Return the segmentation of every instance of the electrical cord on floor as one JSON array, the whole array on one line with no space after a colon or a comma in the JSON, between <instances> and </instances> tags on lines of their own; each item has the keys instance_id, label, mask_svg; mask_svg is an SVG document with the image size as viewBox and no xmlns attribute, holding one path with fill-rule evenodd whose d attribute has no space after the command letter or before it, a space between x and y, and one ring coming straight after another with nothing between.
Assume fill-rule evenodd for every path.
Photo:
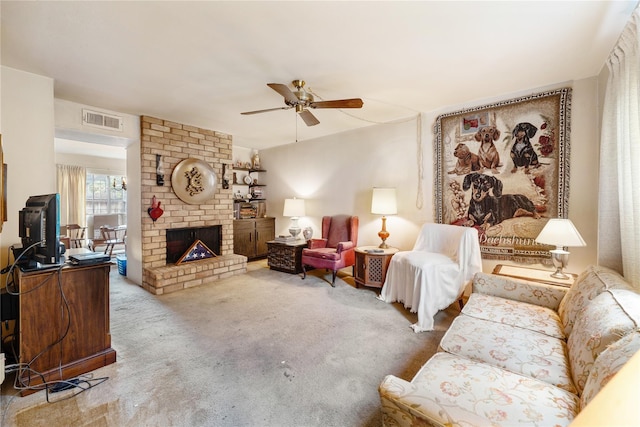
<instances>
[{"instance_id":1,"label":"electrical cord on floor","mask_svg":"<svg viewBox=\"0 0 640 427\"><path fill-rule=\"evenodd\" d=\"M109 377L105 377L93 378L87 375L65 380L60 380L48 383L47 390L46 399L48 403L55 403L72 398L88 390L101 384L109 379ZM61 392L67 390L73 390L75 391L72 393L63 395L62 397L51 401L51 394ZM52 384L54 385L52 387L48 386Z\"/></svg>"},{"instance_id":2,"label":"electrical cord on floor","mask_svg":"<svg viewBox=\"0 0 640 427\"><path fill-rule=\"evenodd\" d=\"M101 384L109 379L109 377L103 377L93 378L93 374L80 375L74 378L59 380L46 381L43 374L32 369L24 364L18 364L6 365L6 373L16 373L14 381L13 388L19 392L27 391L31 391L35 392L45 390L46 394L46 401L49 403L55 403L72 398L88 390ZM36 385L23 385L19 377L24 371L28 371L35 376L40 377L42 382ZM75 389L73 393L66 393L56 400L52 399L50 395Z\"/></svg>"}]
</instances>

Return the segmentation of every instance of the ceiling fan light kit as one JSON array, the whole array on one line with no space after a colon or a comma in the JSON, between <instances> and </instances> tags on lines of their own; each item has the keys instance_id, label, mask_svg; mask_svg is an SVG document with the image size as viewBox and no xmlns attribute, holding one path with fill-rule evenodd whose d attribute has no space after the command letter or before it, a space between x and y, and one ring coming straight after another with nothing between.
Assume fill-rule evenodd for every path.
<instances>
[{"instance_id":1,"label":"ceiling fan light kit","mask_svg":"<svg viewBox=\"0 0 640 427\"><path fill-rule=\"evenodd\" d=\"M337 100L321 101L315 102L313 95L304 89L305 84L305 80L293 80L291 84L297 89L293 92L290 88L283 84L277 83L267 83L269 87L283 96L286 107L279 107L267 109L245 112L240 114L248 115L278 110L295 108L296 113L298 113L307 126L313 126L319 124L319 121L307 108L362 108L363 102L360 98L356 98Z\"/></svg>"}]
</instances>

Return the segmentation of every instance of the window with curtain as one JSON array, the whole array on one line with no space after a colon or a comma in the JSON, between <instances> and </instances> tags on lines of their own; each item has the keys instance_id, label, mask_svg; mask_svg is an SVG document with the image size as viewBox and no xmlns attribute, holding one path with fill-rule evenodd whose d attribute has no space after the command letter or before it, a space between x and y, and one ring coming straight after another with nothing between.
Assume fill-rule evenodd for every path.
<instances>
[{"instance_id":1,"label":"window with curtain","mask_svg":"<svg viewBox=\"0 0 640 427\"><path fill-rule=\"evenodd\" d=\"M640 290L640 170L636 165L640 156L640 12L636 8L607 61L609 73L604 102L600 151L599 234L598 263L622 272L627 280Z\"/></svg>"},{"instance_id":2,"label":"window with curtain","mask_svg":"<svg viewBox=\"0 0 640 427\"><path fill-rule=\"evenodd\" d=\"M60 219L61 225L73 224L77 224L82 226L86 225L85 203L86 176L86 172L84 167L72 165L65 165L57 164L57 191L60 195L61 202L60 215Z\"/></svg>"},{"instance_id":3,"label":"window with curtain","mask_svg":"<svg viewBox=\"0 0 640 427\"><path fill-rule=\"evenodd\" d=\"M122 214L126 219L126 205L127 203L126 190L122 189L122 177L110 175L87 173L86 178L86 211L87 215L115 214Z\"/></svg>"}]
</instances>

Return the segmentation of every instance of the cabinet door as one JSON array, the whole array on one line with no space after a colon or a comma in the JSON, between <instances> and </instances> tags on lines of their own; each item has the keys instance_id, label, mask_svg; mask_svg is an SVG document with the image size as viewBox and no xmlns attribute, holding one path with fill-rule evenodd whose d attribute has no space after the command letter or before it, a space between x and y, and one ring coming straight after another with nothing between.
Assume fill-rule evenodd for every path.
<instances>
[{"instance_id":1,"label":"cabinet door","mask_svg":"<svg viewBox=\"0 0 640 427\"><path fill-rule=\"evenodd\" d=\"M355 256L355 269L354 267L356 285L365 285L366 260L366 255L360 252L356 251Z\"/></svg>"},{"instance_id":2,"label":"cabinet door","mask_svg":"<svg viewBox=\"0 0 640 427\"><path fill-rule=\"evenodd\" d=\"M391 257L383 256L367 256L366 265L365 278L365 282L368 286L377 287L382 287L384 283L386 268Z\"/></svg>"},{"instance_id":3,"label":"cabinet door","mask_svg":"<svg viewBox=\"0 0 640 427\"><path fill-rule=\"evenodd\" d=\"M242 220L234 220L234 253L237 254L246 256L249 258L255 257L255 250L256 246L255 239L255 221L251 219L246 219Z\"/></svg>"},{"instance_id":4,"label":"cabinet door","mask_svg":"<svg viewBox=\"0 0 640 427\"><path fill-rule=\"evenodd\" d=\"M256 220L256 239L255 255L256 257L267 256L268 254L268 249L267 242L273 240L275 237L275 218L262 218Z\"/></svg>"}]
</instances>

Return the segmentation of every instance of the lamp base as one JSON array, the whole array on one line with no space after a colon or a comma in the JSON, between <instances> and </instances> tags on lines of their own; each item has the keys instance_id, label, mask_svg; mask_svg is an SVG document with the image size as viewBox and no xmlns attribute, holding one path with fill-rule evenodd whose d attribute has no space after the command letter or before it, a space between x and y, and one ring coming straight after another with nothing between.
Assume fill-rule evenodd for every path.
<instances>
[{"instance_id":1,"label":"lamp base","mask_svg":"<svg viewBox=\"0 0 640 427\"><path fill-rule=\"evenodd\" d=\"M551 277L559 279L568 279L570 278L567 274L563 273L563 269L568 263L569 256L569 252L561 249L556 249L550 251L553 264L556 268L555 272L551 274Z\"/></svg>"},{"instance_id":2,"label":"lamp base","mask_svg":"<svg viewBox=\"0 0 640 427\"><path fill-rule=\"evenodd\" d=\"M386 249L389 247L386 243L386 239L388 238L390 234L386 229L386 218L384 215L382 218L382 230L378 232L378 236L381 238L382 242L379 246L379 248Z\"/></svg>"},{"instance_id":3,"label":"lamp base","mask_svg":"<svg viewBox=\"0 0 640 427\"><path fill-rule=\"evenodd\" d=\"M297 240L298 239L298 235L301 233L301 229L298 224L298 217L291 217L292 221L289 230L288 230L292 237L293 237Z\"/></svg>"},{"instance_id":4,"label":"lamp base","mask_svg":"<svg viewBox=\"0 0 640 427\"><path fill-rule=\"evenodd\" d=\"M559 279L563 279L566 280L570 279L570 276L566 275L568 274L563 273L562 268L558 268L555 272L551 274L551 277Z\"/></svg>"},{"instance_id":5,"label":"lamp base","mask_svg":"<svg viewBox=\"0 0 640 427\"><path fill-rule=\"evenodd\" d=\"M288 230L292 237L294 237L297 241L298 237L298 236L301 232L301 228L295 228L291 227L293 228L289 228L289 230Z\"/></svg>"}]
</instances>

